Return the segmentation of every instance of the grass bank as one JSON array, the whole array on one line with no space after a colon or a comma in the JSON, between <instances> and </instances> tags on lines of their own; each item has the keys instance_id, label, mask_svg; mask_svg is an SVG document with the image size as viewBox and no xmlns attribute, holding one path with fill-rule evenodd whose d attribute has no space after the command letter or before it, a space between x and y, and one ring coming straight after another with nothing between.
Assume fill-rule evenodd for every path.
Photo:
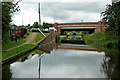
<instances>
[{"instance_id":1,"label":"grass bank","mask_svg":"<svg viewBox=\"0 0 120 80\"><path fill-rule=\"evenodd\" d=\"M17 44L16 41L12 41L9 39L4 46L3 44L2 46L2 50L6 50L13 47L20 45L26 42L25 38L29 35L29 31L28 33L27 31L23 38L18 38L17 40Z\"/></svg>"},{"instance_id":2,"label":"grass bank","mask_svg":"<svg viewBox=\"0 0 120 80\"><path fill-rule=\"evenodd\" d=\"M33 51L36 53L34 54L41 54L45 53L45 52L38 50Z\"/></svg>"},{"instance_id":3,"label":"grass bank","mask_svg":"<svg viewBox=\"0 0 120 80\"><path fill-rule=\"evenodd\" d=\"M0 60L2 60L6 59L10 57L18 54L26 51L35 47L37 45L31 44L26 44L24 45L14 49L7 52L2 52L2 55L0 55ZM25 40L23 39L19 39L17 43L14 41L9 41L9 43L7 43L4 47L3 45L3 50L13 47L17 46L25 42ZM44 36L42 34L38 33L33 42L36 43L41 40ZM35 50L36 53L40 54L44 53L36 50ZM49 33L45 33L46 37Z\"/></svg>"},{"instance_id":4,"label":"grass bank","mask_svg":"<svg viewBox=\"0 0 120 80\"><path fill-rule=\"evenodd\" d=\"M21 53L30 49L34 48L36 46L33 44L26 44L24 45L19 47L7 52L3 52L2 55L2 59L0 59L1 60L3 60L10 57L11 56L13 56L17 54ZM0 54L0 56L1 56L1 55Z\"/></svg>"},{"instance_id":5,"label":"grass bank","mask_svg":"<svg viewBox=\"0 0 120 80\"><path fill-rule=\"evenodd\" d=\"M20 45L26 41L27 40L21 39L16 40L19 41L17 43L14 41L8 40L6 44L2 46L2 50L5 50L16 46Z\"/></svg>"},{"instance_id":6,"label":"grass bank","mask_svg":"<svg viewBox=\"0 0 120 80\"><path fill-rule=\"evenodd\" d=\"M36 43L42 39L43 38L45 37L40 33L37 33L37 35L33 41L32 42L32 43ZM43 33L47 36L49 33Z\"/></svg>"},{"instance_id":7,"label":"grass bank","mask_svg":"<svg viewBox=\"0 0 120 80\"><path fill-rule=\"evenodd\" d=\"M105 32L105 31L101 32L95 33L89 35L85 35L84 37L85 41L86 44L91 45L97 49L100 50L109 49L113 49L118 48L118 38L114 35L106 33Z\"/></svg>"}]
</instances>

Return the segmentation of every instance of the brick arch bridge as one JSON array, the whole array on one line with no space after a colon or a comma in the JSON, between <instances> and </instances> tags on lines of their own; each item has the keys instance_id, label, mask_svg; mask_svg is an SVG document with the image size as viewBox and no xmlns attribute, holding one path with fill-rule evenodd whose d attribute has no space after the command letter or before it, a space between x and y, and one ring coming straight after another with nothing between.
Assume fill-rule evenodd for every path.
<instances>
[{"instance_id":1,"label":"brick arch bridge","mask_svg":"<svg viewBox=\"0 0 120 80\"><path fill-rule=\"evenodd\" d=\"M63 34L64 31L89 31L89 33L97 32L101 32L101 31L105 30L106 27L103 27L103 25L104 23L100 21L96 22L88 22L74 23L57 23L53 24L53 25L57 31L56 34L59 33Z\"/></svg>"}]
</instances>

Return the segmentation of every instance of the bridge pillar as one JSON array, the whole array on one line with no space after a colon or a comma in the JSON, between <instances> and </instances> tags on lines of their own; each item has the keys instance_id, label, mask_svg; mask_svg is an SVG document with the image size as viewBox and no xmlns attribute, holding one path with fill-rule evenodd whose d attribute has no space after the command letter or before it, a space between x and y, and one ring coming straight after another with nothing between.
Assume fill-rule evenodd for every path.
<instances>
[{"instance_id":1,"label":"bridge pillar","mask_svg":"<svg viewBox=\"0 0 120 80\"><path fill-rule=\"evenodd\" d=\"M102 30L102 22L100 21L98 21L98 27L97 25L94 32L101 32Z\"/></svg>"},{"instance_id":2,"label":"bridge pillar","mask_svg":"<svg viewBox=\"0 0 120 80\"><path fill-rule=\"evenodd\" d=\"M54 26L57 31L56 34L61 33L61 29L62 28L58 27L58 23L55 23Z\"/></svg>"}]
</instances>

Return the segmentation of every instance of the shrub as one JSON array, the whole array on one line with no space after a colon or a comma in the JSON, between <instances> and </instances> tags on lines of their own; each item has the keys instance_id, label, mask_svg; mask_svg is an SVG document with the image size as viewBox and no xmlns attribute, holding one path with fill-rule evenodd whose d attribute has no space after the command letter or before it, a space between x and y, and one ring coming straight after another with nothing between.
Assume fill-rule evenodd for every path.
<instances>
[{"instance_id":1,"label":"shrub","mask_svg":"<svg viewBox=\"0 0 120 80\"><path fill-rule=\"evenodd\" d=\"M56 43L59 43L57 44L61 43L60 34L57 34L56 37Z\"/></svg>"},{"instance_id":2,"label":"shrub","mask_svg":"<svg viewBox=\"0 0 120 80\"><path fill-rule=\"evenodd\" d=\"M108 34L103 31L103 32L96 33L89 35L87 35L84 37L86 45L87 44L92 45L98 49L99 49L110 48L108 49L113 48L117 48L118 46L118 41L117 37L113 36L115 37L108 36L110 35Z\"/></svg>"},{"instance_id":3,"label":"shrub","mask_svg":"<svg viewBox=\"0 0 120 80\"><path fill-rule=\"evenodd\" d=\"M26 32L27 35L29 35L29 32Z\"/></svg>"},{"instance_id":4,"label":"shrub","mask_svg":"<svg viewBox=\"0 0 120 80\"><path fill-rule=\"evenodd\" d=\"M27 34L25 34L24 37L25 39L27 36Z\"/></svg>"}]
</instances>

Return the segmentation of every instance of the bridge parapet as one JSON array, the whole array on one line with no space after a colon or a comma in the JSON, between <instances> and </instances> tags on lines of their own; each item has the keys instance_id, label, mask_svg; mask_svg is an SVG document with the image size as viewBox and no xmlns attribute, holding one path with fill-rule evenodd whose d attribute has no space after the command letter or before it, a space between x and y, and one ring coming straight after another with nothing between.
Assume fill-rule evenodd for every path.
<instances>
[{"instance_id":1,"label":"bridge parapet","mask_svg":"<svg viewBox=\"0 0 120 80\"><path fill-rule=\"evenodd\" d=\"M54 39L55 41L55 35L52 33L51 33L44 38L38 42L38 45L46 44L52 42Z\"/></svg>"},{"instance_id":2,"label":"bridge parapet","mask_svg":"<svg viewBox=\"0 0 120 80\"><path fill-rule=\"evenodd\" d=\"M95 32L100 32L106 29L103 27L103 25L104 23L100 21L96 22L89 22L75 23L56 23L52 25L57 29L58 33L61 33L61 29L72 29L70 30L75 29L73 30L78 29L95 29L94 33Z\"/></svg>"}]
</instances>

